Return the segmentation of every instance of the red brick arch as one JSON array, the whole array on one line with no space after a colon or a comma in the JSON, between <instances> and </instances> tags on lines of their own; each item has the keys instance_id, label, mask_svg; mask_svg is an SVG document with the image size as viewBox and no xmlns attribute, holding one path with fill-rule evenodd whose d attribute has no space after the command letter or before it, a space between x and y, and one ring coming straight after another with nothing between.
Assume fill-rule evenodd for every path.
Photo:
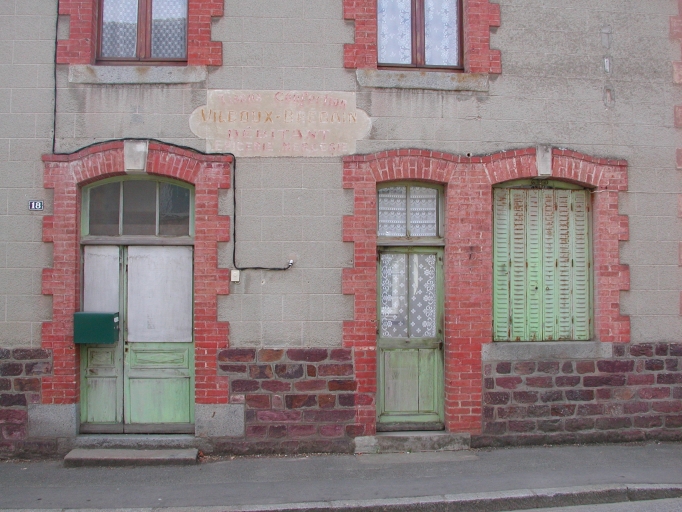
<instances>
[{"instance_id":1,"label":"red brick arch","mask_svg":"<svg viewBox=\"0 0 682 512\"><path fill-rule=\"evenodd\" d=\"M52 296L53 302L52 320L42 325L42 348L53 351L54 373L42 379L42 402L48 404L70 404L79 401L79 377L78 352L73 342L73 313L80 310L80 193L82 186L109 177L124 175L124 141L116 141L94 145L69 155L44 155L44 188L54 189L53 215L43 217L43 242L53 243L53 267L44 269L42 279L42 294ZM230 188L232 156L208 155L150 140L147 161L147 174L177 179L195 185L194 306L195 357L196 365L195 390L197 403L227 403L227 378L217 376L217 350L227 347L228 325L217 321L217 295L229 293L229 270L217 268L217 243L229 240L229 217L218 215L218 190Z\"/></svg>"},{"instance_id":2,"label":"red brick arch","mask_svg":"<svg viewBox=\"0 0 682 512\"><path fill-rule=\"evenodd\" d=\"M393 180L415 180L441 184L446 190L445 219L445 418L447 431L478 433L481 427L481 346L492 341L492 186L506 181L537 176L535 147L498 153L482 157L467 157L416 149L388 151L371 155L352 156L344 158L344 188L354 189L355 214L344 219L343 240L354 243L354 267L343 270L343 292L355 297L355 320L344 323L344 346L354 348L359 393L376 394L376 296L377 292L376 259L376 184ZM595 189L593 233L595 288L595 338L604 342L628 342L630 333L629 318L620 314L620 291L629 289L629 268L619 263L618 242L628 238L628 218L618 214L618 192L627 190L627 167L624 161L592 158L576 152L554 149L552 153L552 178L574 182ZM364 424L364 432L369 435L375 432L376 411L373 405L357 406L358 423Z\"/></svg>"}]
</instances>

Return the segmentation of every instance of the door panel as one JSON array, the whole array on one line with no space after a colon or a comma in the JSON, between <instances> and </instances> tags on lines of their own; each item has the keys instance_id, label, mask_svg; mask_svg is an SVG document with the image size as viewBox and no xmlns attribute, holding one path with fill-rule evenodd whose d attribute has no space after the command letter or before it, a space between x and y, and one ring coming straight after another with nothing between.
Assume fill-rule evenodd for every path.
<instances>
[{"instance_id":1,"label":"door panel","mask_svg":"<svg viewBox=\"0 0 682 512\"><path fill-rule=\"evenodd\" d=\"M112 346L105 347L85 346L82 351L86 364L84 375L87 391L84 395L85 401L81 406L84 414L83 421L87 423L120 423L121 417L119 403L122 397L118 378L120 374L120 365L117 365L117 346Z\"/></svg>"},{"instance_id":2,"label":"door panel","mask_svg":"<svg viewBox=\"0 0 682 512\"><path fill-rule=\"evenodd\" d=\"M84 311L121 311L123 337L115 346L84 345L81 350L82 371L81 432L119 432L164 433L194 432L194 353L192 339L192 247L135 246L120 248L116 246L87 246L84 252Z\"/></svg>"},{"instance_id":3,"label":"door panel","mask_svg":"<svg viewBox=\"0 0 682 512\"><path fill-rule=\"evenodd\" d=\"M383 352L384 368L384 410L396 413L417 413L419 409L419 355L417 350L387 350Z\"/></svg>"},{"instance_id":4,"label":"door panel","mask_svg":"<svg viewBox=\"0 0 682 512\"><path fill-rule=\"evenodd\" d=\"M120 248L116 246L86 246L84 250L84 274L83 297L83 312L120 312L119 294L120 286Z\"/></svg>"},{"instance_id":5,"label":"door panel","mask_svg":"<svg viewBox=\"0 0 682 512\"><path fill-rule=\"evenodd\" d=\"M109 427L122 424L123 418L123 384L122 343L120 339L117 344L104 346L88 345L81 346L81 384L82 388L81 403L81 422L87 424L109 424ZM87 246L84 250L84 269L83 310L87 312L120 312L120 248L116 246Z\"/></svg>"},{"instance_id":6,"label":"door panel","mask_svg":"<svg viewBox=\"0 0 682 512\"><path fill-rule=\"evenodd\" d=\"M193 423L193 377L194 362L192 344L168 343L132 343L127 346L126 355L126 370L127 374L125 394L126 414L127 423Z\"/></svg>"},{"instance_id":7,"label":"door panel","mask_svg":"<svg viewBox=\"0 0 682 512\"><path fill-rule=\"evenodd\" d=\"M378 308L379 312L378 349L379 373L378 430L441 429L443 420L442 377L442 251L422 248L395 249L380 253L379 270L379 289Z\"/></svg>"},{"instance_id":8,"label":"door panel","mask_svg":"<svg viewBox=\"0 0 682 512\"><path fill-rule=\"evenodd\" d=\"M158 342L165 343L172 342L187 343L192 341L192 249L188 247L159 247L133 246L128 248L128 287L127 296L128 304L127 337L128 342Z\"/></svg>"}]
</instances>

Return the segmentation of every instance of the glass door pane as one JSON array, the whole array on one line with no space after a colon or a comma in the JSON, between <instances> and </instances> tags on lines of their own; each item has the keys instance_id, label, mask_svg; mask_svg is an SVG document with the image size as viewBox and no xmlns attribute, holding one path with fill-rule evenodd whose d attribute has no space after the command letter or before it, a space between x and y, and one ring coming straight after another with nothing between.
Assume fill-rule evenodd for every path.
<instances>
[{"instance_id":1,"label":"glass door pane","mask_svg":"<svg viewBox=\"0 0 682 512\"><path fill-rule=\"evenodd\" d=\"M127 318L128 342L192 342L192 247L165 247L131 246L128 250Z\"/></svg>"}]
</instances>

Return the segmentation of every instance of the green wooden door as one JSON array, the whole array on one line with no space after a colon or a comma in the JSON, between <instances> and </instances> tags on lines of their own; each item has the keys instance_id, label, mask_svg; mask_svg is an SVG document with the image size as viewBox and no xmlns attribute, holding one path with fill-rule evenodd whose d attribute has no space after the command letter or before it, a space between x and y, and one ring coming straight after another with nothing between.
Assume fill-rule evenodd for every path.
<instances>
[{"instance_id":1,"label":"green wooden door","mask_svg":"<svg viewBox=\"0 0 682 512\"><path fill-rule=\"evenodd\" d=\"M523 188L500 188L494 190L494 242L493 246L494 268L494 324L494 341L589 340L591 335L591 287L590 212L589 191L580 189Z\"/></svg>"},{"instance_id":2,"label":"green wooden door","mask_svg":"<svg viewBox=\"0 0 682 512\"><path fill-rule=\"evenodd\" d=\"M192 337L192 247L102 246L86 246L84 253L84 309L88 311L121 311L122 332L119 343L109 346L84 345L81 350L82 366L81 432L135 432L154 433L193 432L194 356Z\"/></svg>"},{"instance_id":3,"label":"green wooden door","mask_svg":"<svg viewBox=\"0 0 682 512\"><path fill-rule=\"evenodd\" d=\"M442 348L443 344L442 309L442 250L430 248L396 248L379 253L378 342L378 384L377 431L443 429L443 365Z\"/></svg>"}]
</instances>

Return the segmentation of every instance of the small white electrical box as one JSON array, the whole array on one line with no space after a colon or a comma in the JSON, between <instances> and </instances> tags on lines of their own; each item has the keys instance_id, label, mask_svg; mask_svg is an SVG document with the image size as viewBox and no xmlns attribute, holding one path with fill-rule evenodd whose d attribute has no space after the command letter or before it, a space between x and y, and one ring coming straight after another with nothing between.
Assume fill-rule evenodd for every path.
<instances>
[{"instance_id":1,"label":"small white electrical box","mask_svg":"<svg viewBox=\"0 0 682 512\"><path fill-rule=\"evenodd\" d=\"M234 269L232 270L231 271L231 282L238 283L240 280L240 270Z\"/></svg>"}]
</instances>

